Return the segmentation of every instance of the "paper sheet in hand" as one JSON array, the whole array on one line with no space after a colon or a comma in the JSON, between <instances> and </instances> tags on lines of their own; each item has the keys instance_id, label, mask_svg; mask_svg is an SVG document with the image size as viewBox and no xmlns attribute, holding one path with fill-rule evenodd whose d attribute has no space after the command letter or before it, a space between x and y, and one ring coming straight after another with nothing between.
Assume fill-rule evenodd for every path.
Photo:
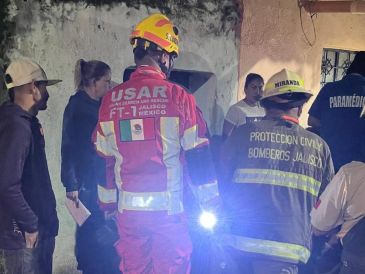
<instances>
[{"instance_id":1,"label":"paper sheet in hand","mask_svg":"<svg viewBox=\"0 0 365 274\"><path fill-rule=\"evenodd\" d=\"M77 208L74 201L71 200L67 198L66 197L65 204L69 212L75 221L79 226L82 226L83 224L91 214L89 210L79 201L79 207Z\"/></svg>"}]
</instances>

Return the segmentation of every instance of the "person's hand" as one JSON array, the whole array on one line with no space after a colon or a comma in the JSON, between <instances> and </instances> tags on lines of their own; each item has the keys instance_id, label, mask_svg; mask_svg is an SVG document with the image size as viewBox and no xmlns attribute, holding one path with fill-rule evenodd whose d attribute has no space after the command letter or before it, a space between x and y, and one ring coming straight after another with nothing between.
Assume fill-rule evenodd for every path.
<instances>
[{"instance_id":1,"label":"person's hand","mask_svg":"<svg viewBox=\"0 0 365 274\"><path fill-rule=\"evenodd\" d=\"M25 232L25 236L26 248L35 248L37 246L38 238L38 231L31 233Z\"/></svg>"},{"instance_id":2,"label":"person's hand","mask_svg":"<svg viewBox=\"0 0 365 274\"><path fill-rule=\"evenodd\" d=\"M74 202L76 207L78 208L79 206L79 202L78 191L72 191L70 192L66 192L66 197Z\"/></svg>"}]
</instances>

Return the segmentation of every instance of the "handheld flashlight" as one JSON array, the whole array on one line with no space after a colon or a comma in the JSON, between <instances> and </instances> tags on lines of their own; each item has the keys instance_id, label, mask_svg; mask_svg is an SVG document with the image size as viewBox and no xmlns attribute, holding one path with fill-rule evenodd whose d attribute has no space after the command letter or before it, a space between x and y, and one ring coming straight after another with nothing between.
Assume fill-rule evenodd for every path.
<instances>
[{"instance_id":1,"label":"handheld flashlight","mask_svg":"<svg viewBox=\"0 0 365 274\"><path fill-rule=\"evenodd\" d=\"M199 219L200 225L204 228L208 230L212 230L215 226L217 222L217 219L214 213L209 212L205 211L203 211L200 216Z\"/></svg>"}]
</instances>

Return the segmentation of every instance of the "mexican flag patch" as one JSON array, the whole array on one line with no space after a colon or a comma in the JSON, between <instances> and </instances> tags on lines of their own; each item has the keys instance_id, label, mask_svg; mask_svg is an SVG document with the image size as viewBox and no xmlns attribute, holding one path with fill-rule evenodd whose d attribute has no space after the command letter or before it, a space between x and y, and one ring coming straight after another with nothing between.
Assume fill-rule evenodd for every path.
<instances>
[{"instance_id":1,"label":"mexican flag patch","mask_svg":"<svg viewBox=\"0 0 365 274\"><path fill-rule=\"evenodd\" d=\"M155 139L155 119L153 118L146 118L142 119L120 120L120 138L122 142L133 141L138 141L151 140Z\"/></svg>"}]
</instances>

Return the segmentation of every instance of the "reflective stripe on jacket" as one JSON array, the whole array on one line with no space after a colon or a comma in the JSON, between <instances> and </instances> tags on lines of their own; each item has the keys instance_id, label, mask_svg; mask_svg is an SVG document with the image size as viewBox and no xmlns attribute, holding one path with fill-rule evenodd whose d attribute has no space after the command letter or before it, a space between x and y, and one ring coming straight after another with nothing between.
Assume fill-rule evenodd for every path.
<instances>
[{"instance_id":1,"label":"reflective stripe on jacket","mask_svg":"<svg viewBox=\"0 0 365 274\"><path fill-rule=\"evenodd\" d=\"M221 158L223 170L223 181L226 185L227 192L222 195L227 207L231 226L230 234L226 242L233 247L241 250L292 262L306 262L310 256L311 238L310 211L314 204L319 193L329 182L333 175L333 166L328 147L321 138L307 131L292 121L281 119L265 119L259 122L245 125L236 130L223 146Z\"/></svg>"},{"instance_id":2,"label":"reflective stripe on jacket","mask_svg":"<svg viewBox=\"0 0 365 274\"><path fill-rule=\"evenodd\" d=\"M321 183L313 178L302 174L280 171L281 170L261 169L241 169L237 168L233 176L233 182L237 183L256 184L260 184L281 186L304 191L317 197L320 189Z\"/></svg>"},{"instance_id":3,"label":"reflective stripe on jacket","mask_svg":"<svg viewBox=\"0 0 365 274\"><path fill-rule=\"evenodd\" d=\"M252 238L234 235L224 235L222 239L226 245L228 245L236 249L252 253L258 253L272 257L280 258L284 260L288 260L298 262L306 262L310 255L310 250L304 246L282 242L272 241Z\"/></svg>"}]
</instances>

